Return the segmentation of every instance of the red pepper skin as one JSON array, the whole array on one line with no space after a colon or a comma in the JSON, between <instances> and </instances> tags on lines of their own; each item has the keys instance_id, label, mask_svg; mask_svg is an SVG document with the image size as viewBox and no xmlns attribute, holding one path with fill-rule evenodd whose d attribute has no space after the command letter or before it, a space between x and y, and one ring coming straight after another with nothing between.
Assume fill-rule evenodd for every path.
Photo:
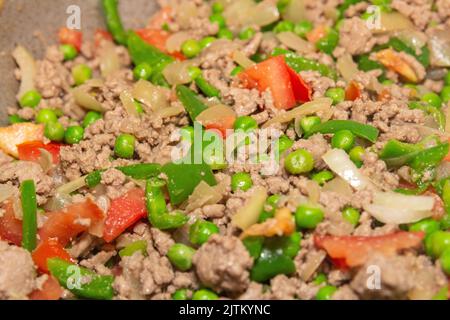
<instances>
[{"instance_id":1,"label":"red pepper skin","mask_svg":"<svg viewBox=\"0 0 450 320\"><path fill-rule=\"evenodd\" d=\"M348 101L354 101L361 97L361 92L359 87L357 83L353 81L351 81L348 86L345 93L345 99Z\"/></svg>"},{"instance_id":2,"label":"red pepper skin","mask_svg":"<svg viewBox=\"0 0 450 320\"><path fill-rule=\"evenodd\" d=\"M52 156L54 165L60 163L60 149L62 145L57 143L53 143L45 144L40 141L34 141L32 142L28 142L17 146L19 155L19 159L25 161L37 161L39 158L41 153L40 149L43 149L49 152Z\"/></svg>"},{"instance_id":3,"label":"red pepper skin","mask_svg":"<svg viewBox=\"0 0 450 320\"><path fill-rule=\"evenodd\" d=\"M47 259L52 258L59 258L64 260L68 262L72 262L70 255L58 241L58 240L54 238L50 238L43 241L37 247L32 254L33 261L40 271L47 273L49 272L47 265Z\"/></svg>"},{"instance_id":4,"label":"red pepper skin","mask_svg":"<svg viewBox=\"0 0 450 320\"><path fill-rule=\"evenodd\" d=\"M70 29L66 27L60 29L58 34L59 42L62 44L69 44L74 46L77 50L80 53L81 49L83 39L83 35L81 31Z\"/></svg>"},{"instance_id":5,"label":"red pepper skin","mask_svg":"<svg viewBox=\"0 0 450 320\"><path fill-rule=\"evenodd\" d=\"M287 67L289 74L295 98L297 102L304 103L308 102L312 100L312 91L311 87L309 87L300 75L291 68Z\"/></svg>"}]
</instances>

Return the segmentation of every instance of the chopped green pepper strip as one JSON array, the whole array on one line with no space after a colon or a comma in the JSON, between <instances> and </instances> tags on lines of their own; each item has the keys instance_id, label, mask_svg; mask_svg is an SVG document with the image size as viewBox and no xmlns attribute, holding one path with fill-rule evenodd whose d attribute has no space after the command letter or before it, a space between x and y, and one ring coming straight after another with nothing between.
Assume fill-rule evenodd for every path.
<instances>
[{"instance_id":1,"label":"chopped green pepper strip","mask_svg":"<svg viewBox=\"0 0 450 320\"><path fill-rule=\"evenodd\" d=\"M284 254L278 250L272 250L267 248L263 248L259 257L255 262L254 266L251 270L251 280L258 282L264 282L280 274L288 275L294 273L296 268L294 263L292 259Z\"/></svg>"},{"instance_id":2,"label":"chopped green pepper strip","mask_svg":"<svg viewBox=\"0 0 450 320\"><path fill-rule=\"evenodd\" d=\"M21 197L21 202L23 214L22 229L23 234L22 239L22 247L27 250L31 252L36 248L37 238L37 204L36 197L35 184L33 180L26 180L22 182L20 187Z\"/></svg>"},{"instance_id":3,"label":"chopped green pepper strip","mask_svg":"<svg viewBox=\"0 0 450 320\"><path fill-rule=\"evenodd\" d=\"M148 218L151 224L155 227L162 230L178 228L182 226L189 220L188 216L179 211L175 211L171 213L168 212L164 195L162 188L166 183L162 180L157 178L153 178L147 181L146 190L146 202L148 214Z\"/></svg>"},{"instance_id":4,"label":"chopped green pepper strip","mask_svg":"<svg viewBox=\"0 0 450 320\"><path fill-rule=\"evenodd\" d=\"M127 45L127 34L123 26L120 16L118 8L118 0L102 0L102 3L108 29L111 33L113 37L116 42L122 45Z\"/></svg>"},{"instance_id":5,"label":"chopped green pepper strip","mask_svg":"<svg viewBox=\"0 0 450 320\"><path fill-rule=\"evenodd\" d=\"M259 258L260 255L263 248L264 238L265 237L260 236L257 236L253 237L248 237L242 240L242 241L244 245L248 251L251 257L255 259Z\"/></svg>"},{"instance_id":6,"label":"chopped green pepper strip","mask_svg":"<svg viewBox=\"0 0 450 320\"><path fill-rule=\"evenodd\" d=\"M210 166L206 163L198 164L183 164L169 163L163 166L162 171L167 177L167 185L172 205L179 205L187 199L202 180L212 186L216 185L216 181Z\"/></svg>"},{"instance_id":7,"label":"chopped green pepper strip","mask_svg":"<svg viewBox=\"0 0 450 320\"><path fill-rule=\"evenodd\" d=\"M411 167L413 171L412 175L413 181L417 183L419 187L424 186L424 184L428 185L430 181L423 181L424 176L431 173L434 177L435 173L436 167L440 164L444 157L448 154L449 150L449 143L440 144L440 145L423 150L416 154L407 164Z\"/></svg>"},{"instance_id":8,"label":"chopped green pepper strip","mask_svg":"<svg viewBox=\"0 0 450 320\"><path fill-rule=\"evenodd\" d=\"M208 97L213 97L220 98L220 93L219 89L218 89L207 81L202 75L195 77L195 82L198 87L202 93L203 93Z\"/></svg>"},{"instance_id":9,"label":"chopped green pepper strip","mask_svg":"<svg viewBox=\"0 0 450 320\"><path fill-rule=\"evenodd\" d=\"M101 183L101 175L104 170L95 170L87 175L85 178L86 185L90 188L94 188Z\"/></svg>"},{"instance_id":10,"label":"chopped green pepper strip","mask_svg":"<svg viewBox=\"0 0 450 320\"><path fill-rule=\"evenodd\" d=\"M273 56L284 55L287 64L294 70L298 73L305 70L310 71L315 71L319 72L323 76L325 76L333 79L337 79L337 74L335 70L324 64L322 64L314 60L305 58L300 56L293 52L285 49L279 48L275 48L272 53Z\"/></svg>"},{"instance_id":11,"label":"chopped green pepper strip","mask_svg":"<svg viewBox=\"0 0 450 320\"><path fill-rule=\"evenodd\" d=\"M131 256L135 253L140 251L141 253L145 255L146 254L147 246L147 242L144 240L140 240L133 242L124 248L119 251L119 256L122 258L127 256Z\"/></svg>"},{"instance_id":12,"label":"chopped green pepper strip","mask_svg":"<svg viewBox=\"0 0 450 320\"><path fill-rule=\"evenodd\" d=\"M373 143L375 143L377 139L379 134L379 130L374 127L370 125L366 125L355 121L349 120L333 120L318 124L312 128L310 132L306 133L308 137L316 133L329 134L333 134L339 131L344 130L349 130L355 135L368 140Z\"/></svg>"},{"instance_id":13,"label":"chopped green pepper strip","mask_svg":"<svg viewBox=\"0 0 450 320\"><path fill-rule=\"evenodd\" d=\"M198 97L197 94L184 85L178 85L176 88L176 93L178 98L181 102L188 113L192 121L195 121L198 115L204 111L208 108Z\"/></svg>"},{"instance_id":14,"label":"chopped green pepper strip","mask_svg":"<svg viewBox=\"0 0 450 320\"><path fill-rule=\"evenodd\" d=\"M162 166L160 164L150 163L145 163L143 164L139 164L127 166L118 167L116 168L127 176L137 180L146 180L152 177L154 177L160 174Z\"/></svg>"},{"instance_id":15,"label":"chopped green pepper strip","mask_svg":"<svg viewBox=\"0 0 450 320\"><path fill-rule=\"evenodd\" d=\"M112 285L115 277L109 275L103 276L97 274L88 269L66 261L59 258L51 258L46 261L51 274L58 280L61 285L73 293L77 296L82 298L104 300L111 300L115 294Z\"/></svg>"}]
</instances>

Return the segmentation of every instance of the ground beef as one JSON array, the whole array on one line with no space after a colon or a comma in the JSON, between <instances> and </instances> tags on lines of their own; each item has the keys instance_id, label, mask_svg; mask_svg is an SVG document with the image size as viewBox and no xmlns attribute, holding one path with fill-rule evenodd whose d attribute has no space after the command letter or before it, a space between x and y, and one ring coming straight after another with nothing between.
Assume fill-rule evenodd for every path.
<instances>
[{"instance_id":1,"label":"ground beef","mask_svg":"<svg viewBox=\"0 0 450 320\"><path fill-rule=\"evenodd\" d=\"M376 43L376 39L372 37L372 32L367 26L367 22L359 18L355 17L356 18L347 19L345 20L339 30L340 36L339 46L343 48L345 53L346 52L352 55L357 55L369 52Z\"/></svg>"},{"instance_id":2,"label":"ground beef","mask_svg":"<svg viewBox=\"0 0 450 320\"><path fill-rule=\"evenodd\" d=\"M194 266L199 279L205 286L213 288L216 292L227 292L233 294L242 293L249 285L249 270L253 263L252 259L247 250L239 239L235 237L225 236L213 235L206 244L205 244L198 250L193 259Z\"/></svg>"},{"instance_id":3,"label":"ground beef","mask_svg":"<svg viewBox=\"0 0 450 320\"><path fill-rule=\"evenodd\" d=\"M322 157L325 153L329 151L330 147L327 141L322 134L316 134L307 139L301 139L295 142L290 151L301 149L305 149L309 151L313 155L315 163L315 167L318 169L322 169L325 165L322 159Z\"/></svg>"},{"instance_id":4,"label":"ground beef","mask_svg":"<svg viewBox=\"0 0 450 320\"><path fill-rule=\"evenodd\" d=\"M10 299L14 300L19 299L26 299L28 294L32 292L35 287L36 270L33 261L29 252L19 247L7 244L6 242L0 241L0 300Z\"/></svg>"},{"instance_id":5,"label":"ground beef","mask_svg":"<svg viewBox=\"0 0 450 320\"><path fill-rule=\"evenodd\" d=\"M392 0L391 7L406 16L409 17L418 28L423 30L427 26L431 19L432 15L432 2L427 0Z\"/></svg>"}]
</instances>

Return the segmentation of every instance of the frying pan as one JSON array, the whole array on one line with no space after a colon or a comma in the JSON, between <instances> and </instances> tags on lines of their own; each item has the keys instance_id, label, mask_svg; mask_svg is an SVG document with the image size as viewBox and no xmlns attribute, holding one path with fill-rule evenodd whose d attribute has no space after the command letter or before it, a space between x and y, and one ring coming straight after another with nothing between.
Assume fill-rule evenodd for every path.
<instances>
[{"instance_id":1,"label":"frying pan","mask_svg":"<svg viewBox=\"0 0 450 320\"><path fill-rule=\"evenodd\" d=\"M70 4L79 6L81 14L81 29L86 37L90 37L97 28L105 28L100 0L0 0L0 125L6 124L7 118L7 107L16 105L15 97L19 84L14 76L15 63L11 56L11 52L18 43L29 49L38 60L43 56L46 46L56 43L58 29L65 25L69 16L66 12ZM121 0L120 5L120 11L126 27L131 28L143 27L152 13L156 11L158 7L155 0Z\"/></svg>"}]
</instances>

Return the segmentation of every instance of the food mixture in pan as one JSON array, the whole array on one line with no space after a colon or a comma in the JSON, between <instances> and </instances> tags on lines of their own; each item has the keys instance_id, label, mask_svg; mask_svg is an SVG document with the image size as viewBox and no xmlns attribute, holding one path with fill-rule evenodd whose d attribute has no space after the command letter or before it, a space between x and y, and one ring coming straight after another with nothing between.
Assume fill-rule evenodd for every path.
<instances>
[{"instance_id":1,"label":"food mixture in pan","mask_svg":"<svg viewBox=\"0 0 450 320\"><path fill-rule=\"evenodd\" d=\"M159 0L160 9L140 30L128 30L122 24L117 0L102 0L107 29L89 33L62 27L50 42L44 57L33 57L22 43L12 53L18 67L15 74L20 83L16 105L8 108L10 125L0 128L0 299L163 299L186 300L241 299L447 299L450 270L450 47L450 0L216 0Z\"/></svg>"}]
</instances>

